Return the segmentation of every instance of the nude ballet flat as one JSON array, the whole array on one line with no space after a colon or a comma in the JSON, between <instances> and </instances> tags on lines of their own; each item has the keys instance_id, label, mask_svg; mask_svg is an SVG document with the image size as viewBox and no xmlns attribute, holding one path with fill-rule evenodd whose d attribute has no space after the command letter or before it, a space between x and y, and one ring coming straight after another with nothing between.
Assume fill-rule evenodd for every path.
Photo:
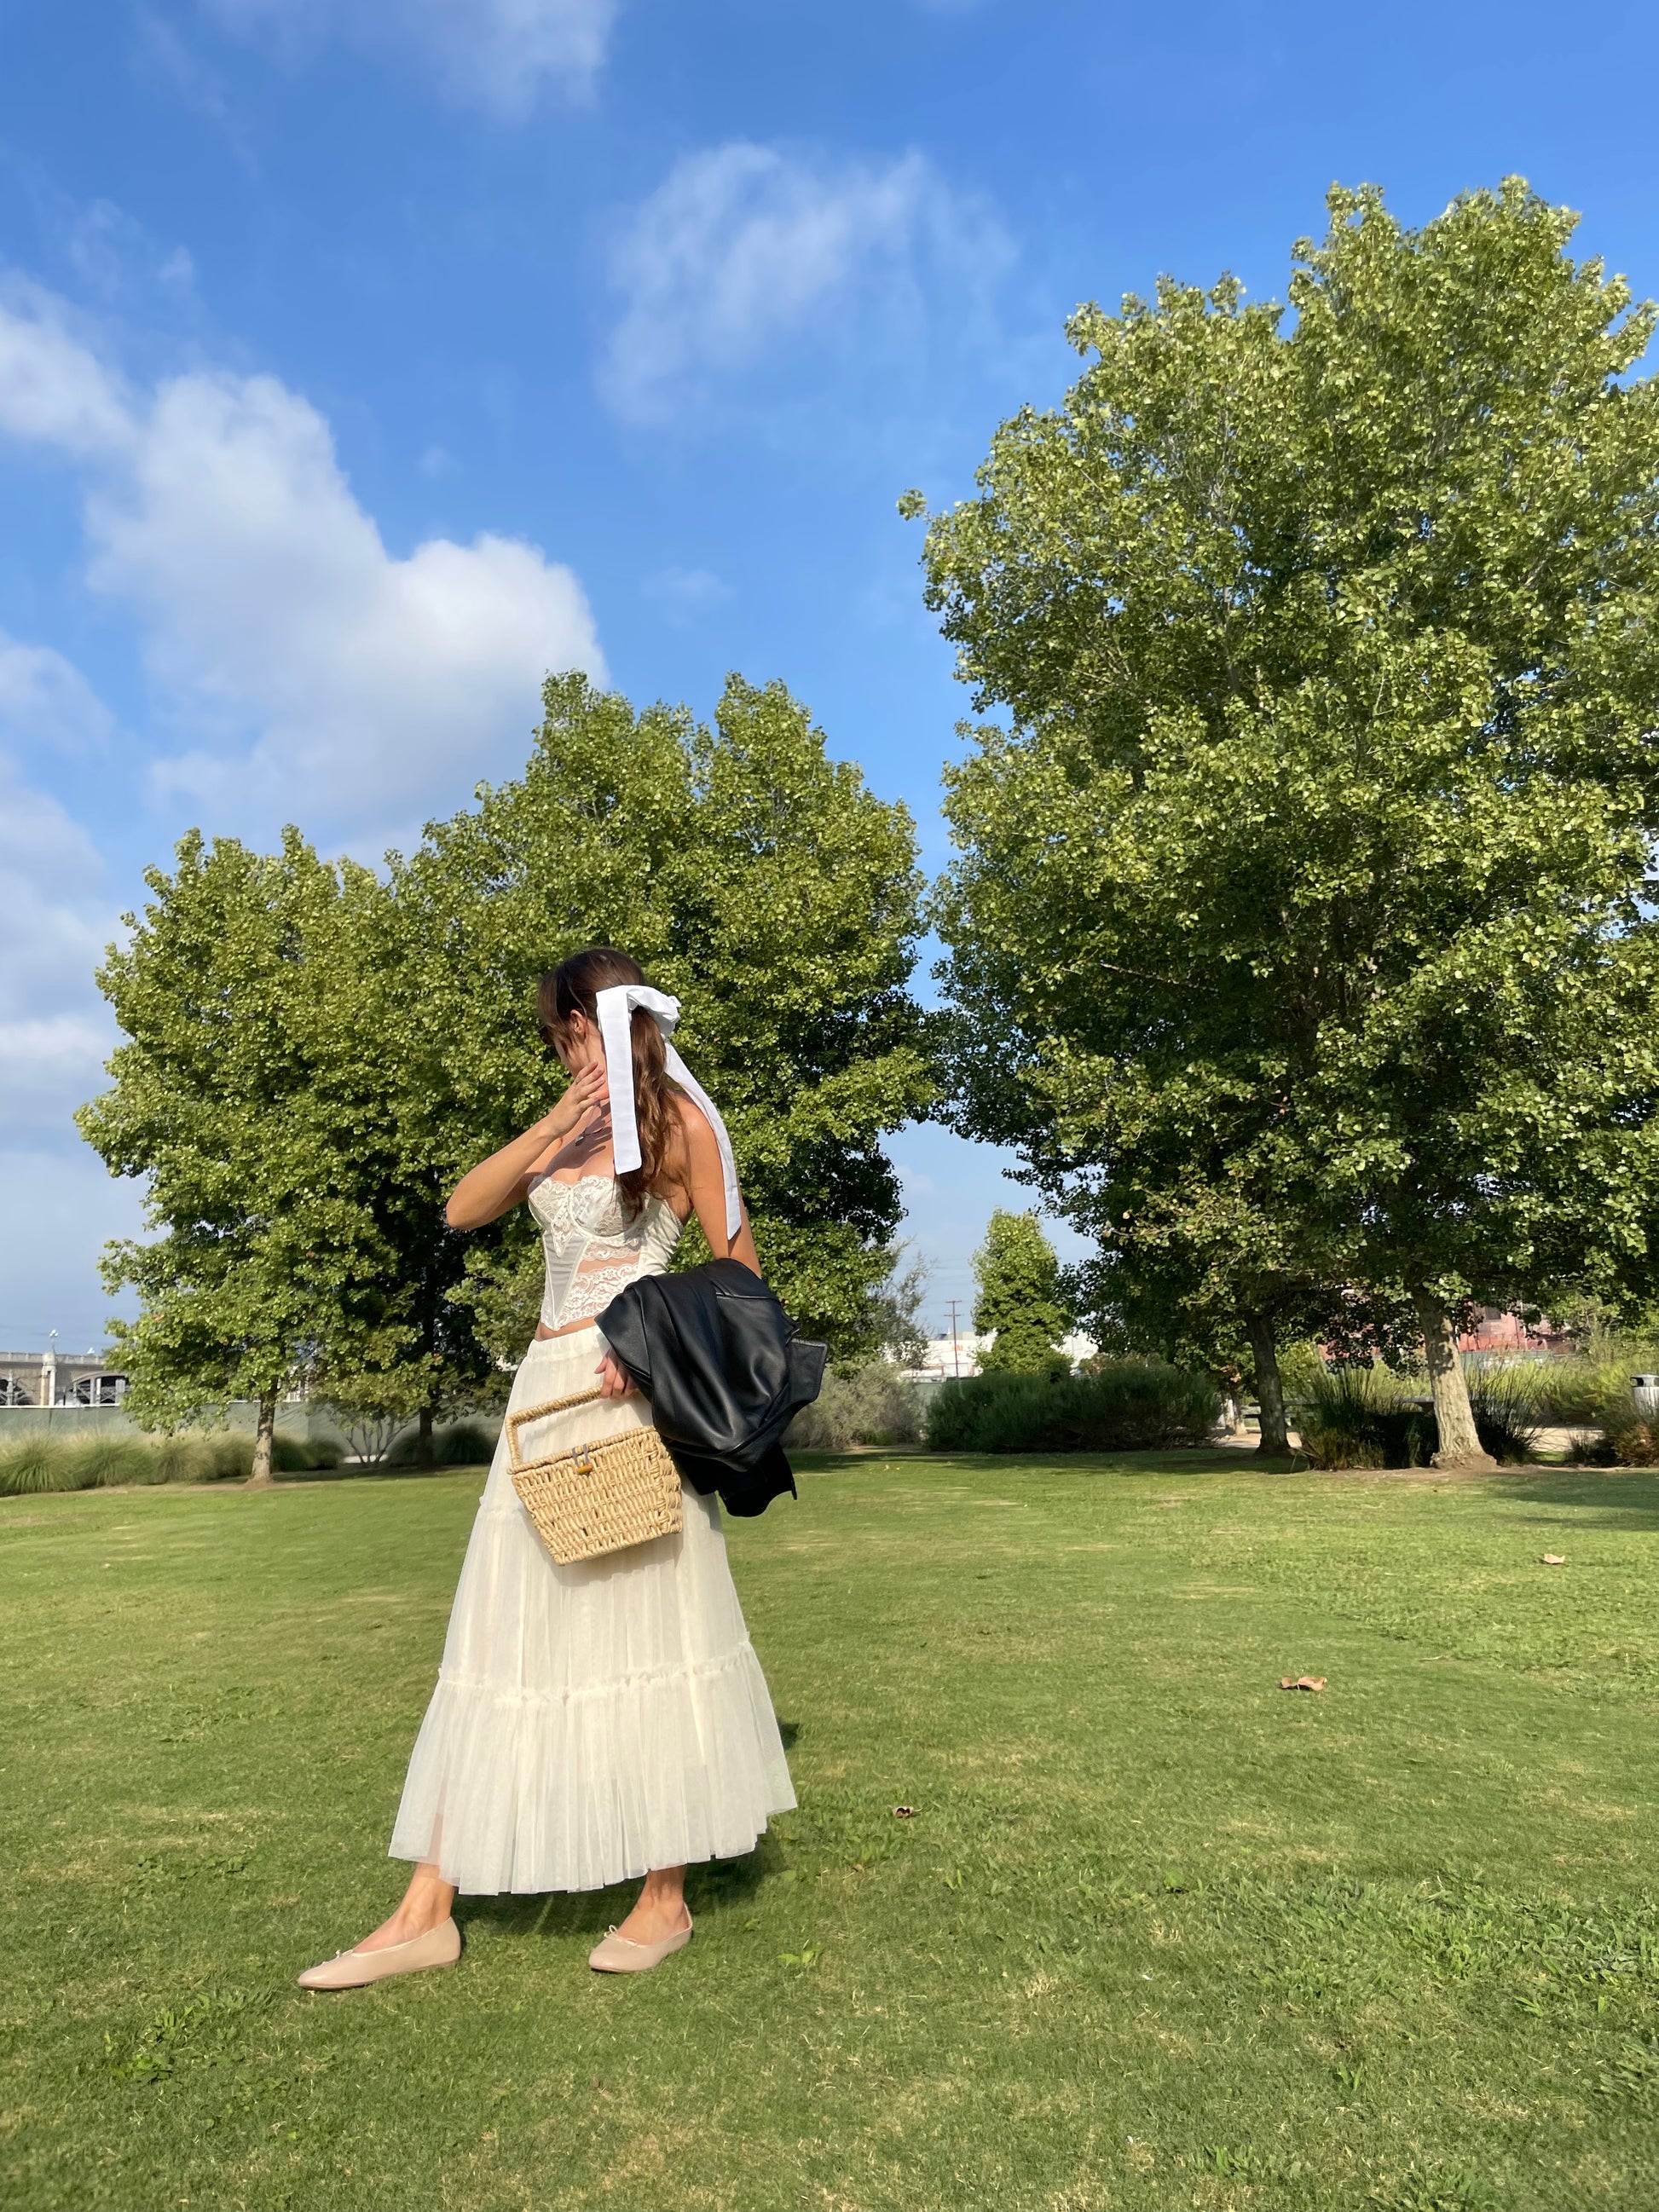
<instances>
[{"instance_id":1,"label":"nude ballet flat","mask_svg":"<svg viewBox=\"0 0 1659 2212\"><path fill-rule=\"evenodd\" d=\"M687 1946L691 1939L694 1924L688 1911L685 1928L656 1943L641 1944L620 1936L614 1924L589 1955L589 1966L599 1972L629 1973L647 1972L661 1963L666 1957Z\"/></svg>"},{"instance_id":2,"label":"nude ballet flat","mask_svg":"<svg viewBox=\"0 0 1659 2212\"><path fill-rule=\"evenodd\" d=\"M462 1938L453 1917L447 1917L435 1928L411 1940L370 1951L348 1950L301 1973L296 1979L303 1989L336 1990L361 1987L398 1975L453 1965L460 1956Z\"/></svg>"}]
</instances>

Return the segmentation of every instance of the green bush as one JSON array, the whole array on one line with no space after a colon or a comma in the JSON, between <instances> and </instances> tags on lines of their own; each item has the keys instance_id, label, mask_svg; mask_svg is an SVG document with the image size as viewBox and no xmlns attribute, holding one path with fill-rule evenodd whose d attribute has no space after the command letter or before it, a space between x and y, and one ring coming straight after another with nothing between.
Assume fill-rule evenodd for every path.
<instances>
[{"instance_id":1,"label":"green bush","mask_svg":"<svg viewBox=\"0 0 1659 2212\"><path fill-rule=\"evenodd\" d=\"M478 1420L460 1420L435 1430L433 1440L434 1465L442 1467L487 1464L493 1457L495 1437L488 1425ZM385 1455L383 1464L399 1466L416 1464L419 1432L410 1428L398 1437Z\"/></svg>"},{"instance_id":2,"label":"green bush","mask_svg":"<svg viewBox=\"0 0 1659 2212\"><path fill-rule=\"evenodd\" d=\"M323 1468L337 1468L343 1462L343 1449L331 1439L311 1439L278 1430L273 1438L272 1467L277 1472L303 1472Z\"/></svg>"},{"instance_id":3,"label":"green bush","mask_svg":"<svg viewBox=\"0 0 1659 2212\"><path fill-rule=\"evenodd\" d=\"M1154 1361L1104 1363L1092 1374L1054 1378L995 1373L947 1381L936 1393L927 1411L927 1441L936 1449L992 1452L1136 1449L1202 1443L1211 1436L1221 1414L1221 1397L1212 1378Z\"/></svg>"},{"instance_id":4,"label":"green bush","mask_svg":"<svg viewBox=\"0 0 1659 2212\"><path fill-rule=\"evenodd\" d=\"M919 1442L923 1430L922 1395L918 1387L888 1360L877 1359L844 1376L828 1370L818 1399L799 1413L787 1432L785 1443L791 1449L842 1450L856 1444L886 1445Z\"/></svg>"}]
</instances>

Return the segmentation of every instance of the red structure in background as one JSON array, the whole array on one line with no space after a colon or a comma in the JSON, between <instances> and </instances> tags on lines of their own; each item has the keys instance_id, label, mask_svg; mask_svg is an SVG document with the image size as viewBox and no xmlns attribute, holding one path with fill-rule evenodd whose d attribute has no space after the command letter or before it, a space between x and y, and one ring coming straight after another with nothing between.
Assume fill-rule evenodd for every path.
<instances>
[{"instance_id":1,"label":"red structure in background","mask_svg":"<svg viewBox=\"0 0 1659 2212\"><path fill-rule=\"evenodd\" d=\"M1494 1353L1522 1352L1548 1354L1571 1352L1571 1340L1544 1316L1530 1328L1517 1311L1493 1307L1483 1307L1474 1328L1459 1336L1459 1349L1464 1352Z\"/></svg>"}]
</instances>

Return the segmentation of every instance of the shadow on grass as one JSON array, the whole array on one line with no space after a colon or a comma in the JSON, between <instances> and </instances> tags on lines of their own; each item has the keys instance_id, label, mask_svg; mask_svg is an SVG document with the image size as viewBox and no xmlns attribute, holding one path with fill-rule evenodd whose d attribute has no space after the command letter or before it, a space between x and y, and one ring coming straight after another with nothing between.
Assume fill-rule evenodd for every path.
<instances>
[{"instance_id":1,"label":"shadow on grass","mask_svg":"<svg viewBox=\"0 0 1659 2212\"><path fill-rule=\"evenodd\" d=\"M1053 1474L1179 1474L1182 1476L1284 1475L1312 1472L1300 1456L1261 1458L1255 1454L1205 1445L1110 1452L1018 1450L1001 1454L902 1448L887 1455L868 1452L794 1451L789 1455L798 1474L905 1474L915 1466L930 1466L949 1472L969 1470L991 1474L1030 1471Z\"/></svg>"},{"instance_id":2,"label":"shadow on grass","mask_svg":"<svg viewBox=\"0 0 1659 2212\"><path fill-rule=\"evenodd\" d=\"M444 1465L426 1468L410 1464L384 1466L349 1463L337 1468L275 1472L274 1483L282 1487L354 1480L374 1482L429 1479L440 1476L469 1476L483 1480L489 1472L489 1462ZM246 1486L233 1478L212 1486L235 1488Z\"/></svg>"},{"instance_id":3,"label":"shadow on grass","mask_svg":"<svg viewBox=\"0 0 1659 2212\"><path fill-rule=\"evenodd\" d=\"M598 1937L625 1918L638 1893L639 1882L633 1881L594 1892L468 1898L458 1900L456 1917L463 1927L483 1926L505 1936L550 1938ZM787 1863L781 1846L769 1832L750 1852L737 1859L708 1862L689 1868L686 1884L687 1900L693 1915L750 1902L768 1878L784 1872Z\"/></svg>"},{"instance_id":4,"label":"shadow on grass","mask_svg":"<svg viewBox=\"0 0 1659 2212\"><path fill-rule=\"evenodd\" d=\"M1577 1527L1598 1526L1628 1530L1634 1528L1659 1530L1659 1471L1576 1469L1565 1474L1548 1474L1535 1470L1523 1473L1528 1501L1556 1510L1536 1513L1529 1516L1541 1525Z\"/></svg>"}]
</instances>

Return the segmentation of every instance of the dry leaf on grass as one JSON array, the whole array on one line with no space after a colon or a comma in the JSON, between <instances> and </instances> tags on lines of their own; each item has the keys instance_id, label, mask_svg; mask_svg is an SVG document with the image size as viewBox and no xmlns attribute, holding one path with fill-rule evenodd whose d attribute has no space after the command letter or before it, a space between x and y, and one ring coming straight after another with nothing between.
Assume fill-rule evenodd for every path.
<instances>
[{"instance_id":1,"label":"dry leaf on grass","mask_svg":"<svg viewBox=\"0 0 1659 2212\"><path fill-rule=\"evenodd\" d=\"M1546 1553L1541 1556L1540 1563L1551 1565L1565 1564L1565 1555Z\"/></svg>"},{"instance_id":2,"label":"dry leaf on grass","mask_svg":"<svg viewBox=\"0 0 1659 2212\"><path fill-rule=\"evenodd\" d=\"M893 1807L892 1816L897 1819L908 1819L915 1817L915 1807L902 1804Z\"/></svg>"},{"instance_id":3,"label":"dry leaf on grass","mask_svg":"<svg viewBox=\"0 0 1659 2212\"><path fill-rule=\"evenodd\" d=\"M1327 1678L1304 1676L1297 1678L1282 1678L1279 1686L1284 1690L1295 1691L1322 1692L1326 1686Z\"/></svg>"}]
</instances>

